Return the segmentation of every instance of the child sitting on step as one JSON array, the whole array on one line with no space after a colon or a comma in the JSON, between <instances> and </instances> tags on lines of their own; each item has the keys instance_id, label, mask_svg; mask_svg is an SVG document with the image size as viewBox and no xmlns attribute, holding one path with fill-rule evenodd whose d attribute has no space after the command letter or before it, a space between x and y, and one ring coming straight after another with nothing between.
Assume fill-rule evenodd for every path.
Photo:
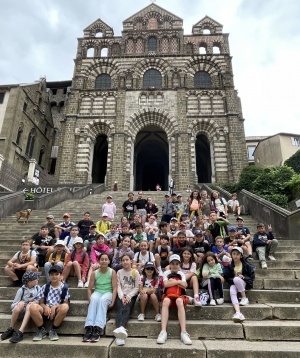
<instances>
[{"instance_id":1,"label":"child sitting on step","mask_svg":"<svg viewBox=\"0 0 300 358\"><path fill-rule=\"evenodd\" d=\"M116 271L122 269L122 265L121 260L122 256L126 253L130 255L131 261L134 257L134 254L130 247L130 241L131 241L129 236L124 236L124 237L121 242L121 246L116 248L115 251L115 253L112 260L112 268Z\"/></svg>"},{"instance_id":2,"label":"child sitting on step","mask_svg":"<svg viewBox=\"0 0 300 358\"><path fill-rule=\"evenodd\" d=\"M234 246L231 251L232 262L226 267L225 266L224 277L226 281L230 286L230 295L233 306L235 313L232 318L234 322L238 323L244 321L245 319L244 315L240 311L240 306L244 306L249 304L249 300L246 296L245 290L250 290L253 286L253 282L255 278L255 274L252 266L247 263L243 258L243 252L242 248L238 246ZM238 302L237 295L238 292L240 292L242 298L240 302Z\"/></svg>"},{"instance_id":3,"label":"child sitting on step","mask_svg":"<svg viewBox=\"0 0 300 358\"><path fill-rule=\"evenodd\" d=\"M161 316L159 313L159 303L157 293L158 288L160 283L158 275L153 262L146 262L142 269L141 273L142 272L139 283L140 303L140 309L141 313L138 316L138 321L144 321L145 317L145 310L148 300L152 304L155 311L155 321L160 322L161 320Z\"/></svg>"},{"instance_id":4,"label":"child sitting on step","mask_svg":"<svg viewBox=\"0 0 300 358\"><path fill-rule=\"evenodd\" d=\"M132 265L133 268L137 268L140 274L141 274L142 271L144 267L147 262L151 262L154 263L155 261L155 259L153 254L150 250L149 252L149 245L147 241L142 241L140 244L140 251L135 253L133 260Z\"/></svg>"},{"instance_id":5,"label":"child sitting on step","mask_svg":"<svg viewBox=\"0 0 300 358\"><path fill-rule=\"evenodd\" d=\"M83 288L86 281L89 265L89 257L84 249L83 242L82 238L78 238L74 241L73 250L68 256L65 267L64 268L62 280L66 281L69 276L77 276L78 282L77 288Z\"/></svg>"},{"instance_id":6,"label":"child sitting on step","mask_svg":"<svg viewBox=\"0 0 300 358\"><path fill-rule=\"evenodd\" d=\"M259 223L258 225L257 223L257 228L258 232L253 236L253 249L257 254L262 268L265 269L267 268L266 259L266 255L267 255L269 259L273 261L276 260L274 256L275 253L278 245L278 241L274 238L272 231L272 226L268 224L268 234L265 230L265 227L263 223Z\"/></svg>"},{"instance_id":7,"label":"child sitting on step","mask_svg":"<svg viewBox=\"0 0 300 358\"><path fill-rule=\"evenodd\" d=\"M169 307L177 307L178 311L178 317L181 330L181 341L185 344L189 345L193 343L192 342L189 335L186 331L186 321L185 308L188 302L185 290L187 285L184 273L180 271L180 256L175 254L170 256L170 270L166 270L163 277L165 292L162 298L161 323L161 331L157 339L157 344L164 344L167 339L167 326L169 315Z\"/></svg>"},{"instance_id":8,"label":"child sitting on step","mask_svg":"<svg viewBox=\"0 0 300 358\"><path fill-rule=\"evenodd\" d=\"M137 270L131 268L132 261L131 254L125 253L121 258L122 269L117 272L117 279L118 285L116 301L117 311L115 320L116 324L116 329L112 332L116 338L116 345L121 346L125 345L125 340L128 335L125 327L129 319L130 314L134 306L139 290L139 284L140 276Z\"/></svg>"},{"instance_id":9,"label":"child sitting on step","mask_svg":"<svg viewBox=\"0 0 300 358\"><path fill-rule=\"evenodd\" d=\"M23 276L22 279L23 286L18 290L11 306L12 312L10 326L1 336L1 340L3 341L9 338L11 343L20 343L23 339L23 334L26 326L30 319L30 313L29 308L32 302L39 303L36 297L40 289L38 285L38 278L40 277L41 273L33 271L26 271ZM14 331L14 328L19 315L24 313L23 320L21 326L17 332Z\"/></svg>"}]
</instances>

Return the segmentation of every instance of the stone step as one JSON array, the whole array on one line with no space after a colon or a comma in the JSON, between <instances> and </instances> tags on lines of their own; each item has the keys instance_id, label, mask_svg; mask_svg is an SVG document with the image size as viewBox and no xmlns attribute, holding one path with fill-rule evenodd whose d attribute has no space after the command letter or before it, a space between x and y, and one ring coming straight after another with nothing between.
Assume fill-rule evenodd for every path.
<instances>
[{"instance_id":1,"label":"stone step","mask_svg":"<svg viewBox=\"0 0 300 358\"><path fill-rule=\"evenodd\" d=\"M251 305L255 303L262 304L267 302L282 303L300 303L300 291L284 290L286 291L276 290L255 290L247 291L247 296L249 299ZM70 290L71 300L85 300L87 288L72 288L71 286ZM11 300L15 295L17 288L11 287L0 287L0 299ZM224 294L225 302L230 302L229 290L224 288ZM186 293L190 296L193 296L192 290L188 289Z\"/></svg>"}]
</instances>

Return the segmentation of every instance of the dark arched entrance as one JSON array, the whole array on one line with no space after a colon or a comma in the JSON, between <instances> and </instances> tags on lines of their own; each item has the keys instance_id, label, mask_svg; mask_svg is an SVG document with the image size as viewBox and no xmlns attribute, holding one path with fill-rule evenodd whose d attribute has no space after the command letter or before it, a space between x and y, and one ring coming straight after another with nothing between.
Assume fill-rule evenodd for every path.
<instances>
[{"instance_id":1,"label":"dark arched entrance","mask_svg":"<svg viewBox=\"0 0 300 358\"><path fill-rule=\"evenodd\" d=\"M159 183L163 190L167 190L168 186L169 160L169 148L166 133L156 126L148 126L138 133L136 139L134 157L135 190L155 190L156 183Z\"/></svg>"},{"instance_id":2,"label":"dark arched entrance","mask_svg":"<svg viewBox=\"0 0 300 358\"><path fill-rule=\"evenodd\" d=\"M92 182L95 183L104 183L106 174L107 166L107 159L108 147L107 136L105 135L99 135L96 140L96 142L94 148L93 166L92 173Z\"/></svg>"},{"instance_id":3,"label":"dark arched entrance","mask_svg":"<svg viewBox=\"0 0 300 358\"><path fill-rule=\"evenodd\" d=\"M197 136L195 144L196 160L196 164L198 180L198 183L211 183L212 172L211 165L211 161L210 144L206 136L201 134Z\"/></svg>"}]
</instances>

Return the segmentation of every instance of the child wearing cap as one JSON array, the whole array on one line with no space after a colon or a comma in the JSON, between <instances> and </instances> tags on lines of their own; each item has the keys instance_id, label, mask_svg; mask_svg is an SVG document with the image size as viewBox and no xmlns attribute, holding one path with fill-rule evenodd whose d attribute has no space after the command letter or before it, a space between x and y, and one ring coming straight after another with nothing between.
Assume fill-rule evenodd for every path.
<instances>
[{"instance_id":1,"label":"child wearing cap","mask_svg":"<svg viewBox=\"0 0 300 358\"><path fill-rule=\"evenodd\" d=\"M181 339L183 343L188 345L193 344L189 337L189 335L186 331L186 321L185 308L188 302L188 299L185 294L185 290L187 286L185 275L184 273L180 271L180 256L175 254L170 256L170 270L164 271L163 282L164 282L165 292L162 298L161 323L161 331L157 339L157 344L164 344L167 339L167 326L169 314L169 307L177 307L178 311L178 317L181 330ZM176 286L178 288L177 293L178 294L177 298L169 298L168 288L174 287Z\"/></svg>"},{"instance_id":2,"label":"child wearing cap","mask_svg":"<svg viewBox=\"0 0 300 358\"><path fill-rule=\"evenodd\" d=\"M156 314L154 320L160 323L161 319L161 315L159 313L159 302L156 293L158 289L159 283L159 278L153 262L146 262L142 269L139 283L140 305L140 312L141 312L138 316L138 321L144 321L145 317L145 311L148 300L153 306Z\"/></svg>"},{"instance_id":3,"label":"child wearing cap","mask_svg":"<svg viewBox=\"0 0 300 358\"><path fill-rule=\"evenodd\" d=\"M255 278L255 274L252 266L247 263L243 258L243 249L238 246L234 246L231 251L232 262L226 267L224 271L224 278L230 286L230 295L233 306L235 313L233 316L233 321L238 323L244 321L245 319L244 315L240 311L240 306L244 306L249 304L249 300L246 296L245 290L249 290L253 287L253 283ZM242 299L239 304L237 296L238 292L241 294Z\"/></svg>"},{"instance_id":4,"label":"child wearing cap","mask_svg":"<svg viewBox=\"0 0 300 358\"><path fill-rule=\"evenodd\" d=\"M100 233L104 235L108 233L109 233L110 229L111 222L109 221L108 220L108 214L104 212L102 215L102 220L98 221L96 224L96 231L99 235Z\"/></svg>"},{"instance_id":5,"label":"child wearing cap","mask_svg":"<svg viewBox=\"0 0 300 358\"><path fill-rule=\"evenodd\" d=\"M14 281L7 287L17 287L21 286L22 282L22 278L26 271L36 270L35 269L36 257L36 253L33 249L32 251L30 245L31 247L32 239L24 239L21 243L21 250L16 253L7 263L5 267L5 273Z\"/></svg>"},{"instance_id":6,"label":"child wearing cap","mask_svg":"<svg viewBox=\"0 0 300 358\"><path fill-rule=\"evenodd\" d=\"M64 268L62 280L66 281L69 276L77 276L78 282L77 288L83 288L86 281L89 265L89 257L84 249L83 242L82 238L77 238L74 242L73 247L73 251L68 255L66 263Z\"/></svg>"},{"instance_id":7,"label":"child wearing cap","mask_svg":"<svg viewBox=\"0 0 300 358\"><path fill-rule=\"evenodd\" d=\"M116 206L113 201L113 199L111 195L108 195L106 199L106 203L103 204L102 209L102 213L107 213L108 221L112 222L114 219L115 214L116 216Z\"/></svg>"},{"instance_id":8,"label":"child wearing cap","mask_svg":"<svg viewBox=\"0 0 300 358\"><path fill-rule=\"evenodd\" d=\"M228 228L229 236L227 236L224 238L224 242L230 253L232 249L232 248L236 246L238 246L242 248L243 250L243 252L247 252L247 246L244 245L244 240L240 238L239 237L237 233L237 228L234 226L229 226Z\"/></svg>"},{"instance_id":9,"label":"child wearing cap","mask_svg":"<svg viewBox=\"0 0 300 358\"><path fill-rule=\"evenodd\" d=\"M64 221L57 225L55 225L55 228L58 229L59 237L62 241L66 236L70 235L70 233L71 227L75 225L75 223L70 221L70 214L66 213L63 215L63 219Z\"/></svg>"},{"instance_id":10,"label":"child wearing cap","mask_svg":"<svg viewBox=\"0 0 300 358\"><path fill-rule=\"evenodd\" d=\"M3 341L11 337L10 342L13 343L17 343L23 340L23 334L26 326L29 321L30 317L30 313L29 308L33 301L34 302L38 303L37 295L40 289L38 285L38 278L40 277L41 273L33 271L26 271L23 276L22 279L23 286L18 290L11 306L12 314L11 319L10 326L1 336L1 340ZM21 326L17 332L14 331L15 324L20 314L24 314L24 317Z\"/></svg>"},{"instance_id":11,"label":"child wearing cap","mask_svg":"<svg viewBox=\"0 0 300 358\"><path fill-rule=\"evenodd\" d=\"M64 265L66 264L68 254L65 249L65 245L63 240L57 240L57 241L54 245L54 251L50 256L48 260L49 261L45 263L44 269L47 282L49 282L50 281L49 272L52 266L56 265L60 266L62 270L64 269Z\"/></svg>"},{"instance_id":12,"label":"child wearing cap","mask_svg":"<svg viewBox=\"0 0 300 358\"><path fill-rule=\"evenodd\" d=\"M55 341L59 339L56 331L68 313L69 307L69 300L70 296L68 286L67 284L62 282L62 278L61 276L62 270L60 266L54 264L49 271L50 283L43 285L37 296L38 303L32 303L29 308L31 317L38 328L38 331L32 341L40 341L47 336L47 332L44 326L45 319L53 320L52 328L49 331L49 338L51 341Z\"/></svg>"}]
</instances>

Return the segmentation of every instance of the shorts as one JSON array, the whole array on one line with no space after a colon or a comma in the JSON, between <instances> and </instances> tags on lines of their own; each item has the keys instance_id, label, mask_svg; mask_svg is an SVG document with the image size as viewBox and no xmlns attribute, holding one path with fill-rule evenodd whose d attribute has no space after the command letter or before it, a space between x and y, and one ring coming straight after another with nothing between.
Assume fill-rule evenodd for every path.
<instances>
[{"instance_id":1,"label":"shorts","mask_svg":"<svg viewBox=\"0 0 300 358\"><path fill-rule=\"evenodd\" d=\"M148 243L150 241L155 241L155 235L147 235L147 239Z\"/></svg>"},{"instance_id":2,"label":"shorts","mask_svg":"<svg viewBox=\"0 0 300 358\"><path fill-rule=\"evenodd\" d=\"M124 212L123 215L125 217L129 220L134 220L134 212Z\"/></svg>"},{"instance_id":3,"label":"shorts","mask_svg":"<svg viewBox=\"0 0 300 358\"><path fill-rule=\"evenodd\" d=\"M185 295L183 295L178 298L181 298L183 301L184 307L186 307L189 301L188 297ZM170 301L171 301L169 306L170 308L175 307L177 307L176 303L176 299L170 299ZM161 302L163 302L164 299L168 297L165 295L163 295L162 298Z\"/></svg>"},{"instance_id":4,"label":"shorts","mask_svg":"<svg viewBox=\"0 0 300 358\"><path fill-rule=\"evenodd\" d=\"M136 212L137 213L141 216L139 217L146 217L147 215L146 209L137 209Z\"/></svg>"}]
</instances>

